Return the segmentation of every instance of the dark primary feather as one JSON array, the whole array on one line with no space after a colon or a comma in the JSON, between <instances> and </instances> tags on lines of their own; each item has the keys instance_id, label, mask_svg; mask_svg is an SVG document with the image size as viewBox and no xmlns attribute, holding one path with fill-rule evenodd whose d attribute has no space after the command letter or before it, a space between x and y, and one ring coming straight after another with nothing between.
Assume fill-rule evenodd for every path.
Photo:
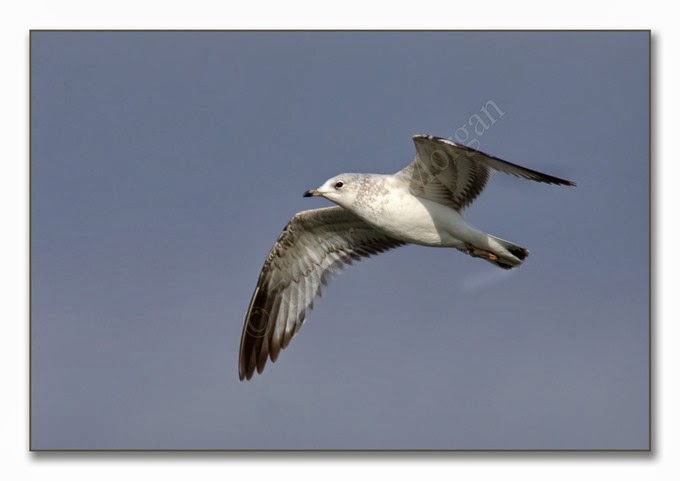
<instances>
[{"instance_id":1,"label":"dark primary feather","mask_svg":"<svg viewBox=\"0 0 680 481\"><path fill-rule=\"evenodd\" d=\"M427 135L415 135L413 139L416 150L416 159L396 174L408 182L413 195L427 198L459 210L470 204L483 191L492 169L534 181L562 185L575 185L573 182L546 174L511 163L472 148L438 137Z\"/></svg>"},{"instance_id":2,"label":"dark primary feather","mask_svg":"<svg viewBox=\"0 0 680 481\"><path fill-rule=\"evenodd\" d=\"M304 322L306 313L312 309L314 300L332 275L354 260L358 260L405 244L374 230L371 226L341 207L330 207L301 212L295 215L285 227L268 255L261 272L246 315L242 332L239 363L239 379L251 379L255 371L262 373L268 358L274 362L281 350L285 348Z\"/></svg>"}]
</instances>

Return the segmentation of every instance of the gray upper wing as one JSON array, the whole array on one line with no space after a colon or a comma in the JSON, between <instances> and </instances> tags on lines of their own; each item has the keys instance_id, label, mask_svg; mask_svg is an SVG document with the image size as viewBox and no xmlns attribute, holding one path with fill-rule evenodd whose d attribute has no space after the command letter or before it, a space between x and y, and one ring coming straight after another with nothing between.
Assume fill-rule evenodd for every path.
<instances>
[{"instance_id":1,"label":"gray upper wing","mask_svg":"<svg viewBox=\"0 0 680 481\"><path fill-rule=\"evenodd\" d=\"M332 275L354 260L373 255L404 244L375 230L371 226L341 207L330 207L300 212L291 219L270 251L261 272L245 318L242 334L239 361L239 376L241 380L251 378L256 370L261 373L269 357L274 362L281 349L285 348L303 323L306 313L312 309L314 300Z\"/></svg>"},{"instance_id":2,"label":"gray upper wing","mask_svg":"<svg viewBox=\"0 0 680 481\"><path fill-rule=\"evenodd\" d=\"M562 179L514 164L466 146L460 145L445 139L428 135L415 135L413 139L416 150L416 156L413 162L397 173L408 183L412 194L438 202L459 210L470 204L484 188L492 169L527 179L545 183L563 185L574 185L571 181Z\"/></svg>"}]
</instances>

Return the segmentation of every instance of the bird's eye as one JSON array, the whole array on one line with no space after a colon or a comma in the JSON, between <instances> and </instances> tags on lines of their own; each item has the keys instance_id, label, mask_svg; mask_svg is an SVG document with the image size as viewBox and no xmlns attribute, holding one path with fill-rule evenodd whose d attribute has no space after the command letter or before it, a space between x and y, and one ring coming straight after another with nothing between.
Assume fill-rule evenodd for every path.
<instances>
[{"instance_id":1,"label":"bird's eye","mask_svg":"<svg viewBox=\"0 0 680 481\"><path fill-rule=\"evenodd\" d=\"M344 184L342 183L344 182L338 182L335 184L335 188L338 189L342 188Z\"/></svg>"}]
</instances>

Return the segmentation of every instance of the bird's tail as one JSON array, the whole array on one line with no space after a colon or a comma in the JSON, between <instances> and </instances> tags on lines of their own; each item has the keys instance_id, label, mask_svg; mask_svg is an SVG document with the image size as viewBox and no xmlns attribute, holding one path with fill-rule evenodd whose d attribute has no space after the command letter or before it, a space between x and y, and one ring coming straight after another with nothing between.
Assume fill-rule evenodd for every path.
<instances>
[{"instance_id":1,"label":"bird's tail","mask_svg":"<svg viewBox=\"0 0 680 481\"><path fill-rule=\"evenodd\" d=\"M493 245L495 243L500 245L503 249L494 249L494 255L485 259L503 269L509 269L521 265L530 252L527 249L523 247L491 235L489 235L490 244ZM508 253L512 255L507 255Z\"/></svg>"},{"instance_id":2,"label":"bird's tail","mask_svg":"<svg viewBox=\"0 0 680 481\"><path fill-rule=\"evenodd\" d=\"M464 248L458 248L462 251L473 257L481 258L503 269L510 269L519 266L528 255L529 251L525 248L494 236L486 234L485 240L477 245L466 243Z\"/></svg>"}]
</instances>

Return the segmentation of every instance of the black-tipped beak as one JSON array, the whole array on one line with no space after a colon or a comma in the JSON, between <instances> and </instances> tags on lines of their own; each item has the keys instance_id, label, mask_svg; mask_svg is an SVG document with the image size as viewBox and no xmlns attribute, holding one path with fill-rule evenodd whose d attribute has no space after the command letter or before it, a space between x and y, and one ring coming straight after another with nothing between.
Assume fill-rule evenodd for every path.
<instances>
[{"instance_id":1,"label":"black-tipped beak","mask_svg":"<svg viewBox=\"0 0 680 481\"><path fill-rule=\"evenodd\" d=\"M318 196L319 194L319 192L317 190L313 189L314 190L309 190L304 193L303 196L304 197Z\"/></svg>"}]
</instances>

